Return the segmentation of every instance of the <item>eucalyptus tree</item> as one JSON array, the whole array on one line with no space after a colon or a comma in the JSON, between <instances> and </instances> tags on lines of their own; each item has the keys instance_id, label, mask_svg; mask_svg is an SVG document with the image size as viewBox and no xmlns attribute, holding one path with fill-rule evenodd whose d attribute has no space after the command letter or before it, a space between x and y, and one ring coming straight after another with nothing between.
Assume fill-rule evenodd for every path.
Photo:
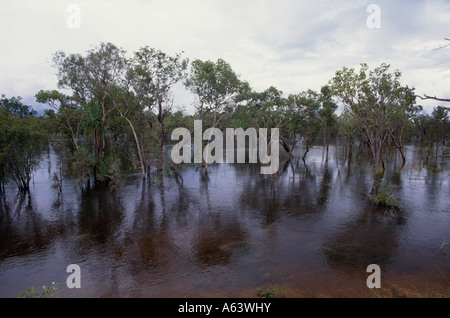
<instances>
[{"instance_id":1,"label":"eucalyptus tree","mask_svg":"<svg viewBox=\"0 0 450 318\"><path fill-rule=\"evenodd\" d=\"M173 102L171 93L173 86L183 78L188 63L188 59L182 59L180 54L169 56L161 51L146 47L141 48L130 57L125 50L110 43L101 43L99 46L87 51L86 55L76 54L67 55L63 52L57 52L54 56L54 63L58 71L58 88L71 90L73 95L71 99L80 104L86 116L83 119L83 127L94 147L93 151L95 158L94 177L98 168L105 163L105 138L110 125L109 119L117 113L127 123L133 136L142 175L144 179L150 172L150 151L146 144L148 135L153 129L153 118L156 118L160 127L158 139L160 149L158 165L161 170L162 164L162 151L164 139L164 119L171 110ZM61 96L54 94L58 96L42 100L55 104L55 97L62 104ZM74 137L76 129L70 129Z\"/></svg>"},{"instance_id":2,"label":"eucalyptus tree","mask_svg":"<svg viewBox=\"0 0 450 318\"><path fill-rule=\"evenodd\" d=\"M286 113L287 107L287 103L286 98L283 97L283 92L275 87L272 86L262 92L254 92L251 94L250 103L252 107L251 111L254 115L250 117L254 120L256 126L267 128L281 128L287 125L289 119Z\"/></svg>"},{"instance_id":3,"label":"eucalyptus tree","mask_svg":"<svg viewBox=\"0 0 450 318\"><path fill-rule=\"evenodd\" d=\"M173 86L183 78L188 64L188 60L182 58L180 53L174 56L170 56L163 52L149 47L143 47L133 54L132 58L124 59L124 70L113 89L107 92L115 108L130 126L134 137L138 154L143 178L150 174L150 155L144 144L146 135L142 127L147 128L150 133L154 125L153 118L157 118L159 126L159 134L156 138L159 144L158 169L162 170L162 159L165 131L165 118L171 112L173 103L172 92ZM137 130L141 128L139 134Z\"/></svg>"},{"instance_id":4,"label":"eucalyptus tree","mask_svg":"<svg viewBox=\"0 0 450 318\"><path fill-rule=\"evenodd\" d=\"M316 92L312 90L308 90L297 94L292 94L288 96L289 113L290 123L290 130L293 132L294 136L298 135L304 142L306 148L301 160L305 161L306 156L309 151L309 146L311 140L317 132L320 125L320 119L319 115L320 105L320 95Z\"/></svg>"},{"instance_id":5,"label":"eucalyptus tree","mask_svg":"<svg viewBox=\"0 0 450 318\"><path fill-rule=\"evenodd\" d=\"M328 150L330 142L331 129L334 124L336 119L334 114L338 107L333 98L331 90L329 86L323 86L321 89L321 93L319 99L321 103L321 108L320 106L319 114L323 127L324 131L323 132L324 144Z\"/></svg>"},{"instance_id":6,"label":"eucalyptus tree","mask_svg":"<svg viewBox=\"0 0 450 318\"><path fill-rule=\"evenodd\" d=\"M436 106L433 110L431 114L429 114L422 112L414 118L414 123L421 133L426 144L430 146L436 145L436 151L437 153L440 147L446 147L447 149L446 142L450 135L450 107Z\"/></svg>"},{"instance_id":7,"label":"eucalyptus tree","mask_svg":"<svg viewBox=\"0 0 450 318\"><path fill-rule=\"evenodd\" d=\"M33 171L38 165L40 156L44 146L47 142L48 136L43 124L44 118L40 117L34 116L35 113L31 106L22 104L19 98L14 98L11 103L6 102L7 98L4 97L0 105L0 190L7 178L13 180L21 192L29 192Z\"/></svg>"},{"instance_id":8,"label":"eucalyptus tree","mask_svg":"<svg viewBox=\"0 0 450 318\"><path fill-rule=\"evenodd\" d=\"M399 94L395 97L398 99L398 103L396 107L393 107L391 114L391 124L388 130L394 144L400 154L402 159L402 163L400 169L405 165L406 159L404 145L405 130L407 129L408 124L410 124L414 118L418 115L423 108L419 105L416 105L416 97L414 93L414 89L406 86L401 88L397 90L396 94Z\"/></svg>"},{"instance_id":9,"label":"eucalyptus tree","mask_svg":"<svg viewBox=\"0 0 450 318\"><path fill-rule=\"evenodd\" d=\"M393 132L397 115L402 110L409 109L412 105L414 101L410 94L410 89L401 85L400 82L401 72L396 70L392 73L389 72L389 65L383 63L378 67L369 71L368 64L361 64L359 72L352 68L345 67L337 72L334 77L330 82L330 86L334 95L339 98L356 122L359 131L370 147L374 161L375 170L378 174L384 172L384 164L382 156L382 152L383 146L388 138Z\"/></svg>"},{"instance_id":10,"label":"eucalyptus tree","mask_svg":"<svg viewBox=\"0 0 450 318\"><path fill-rule=\"evenodd\" d=\"M22 99L20 96L16 97L13 96L9 98L7 98L5 94L1 94L0 104L0 108L1 108L16 116L21 118L29 116L33 116L37 115L36 111L31 107L22 103Z\"/></svg>"},{"instance_id":11,"label":"eucalyptus tree","mask_svg":"<svg viewBox=\"0 0 450 318\"><path fill-rule=\"evenodd\" d=\"M94 177L97 181L97 171L100 166L106 157L105 150L105 140L107 128L107 117L116 109L111 101L109 92L116 83L123 72L125 64L125 51L111 43L102 43L98 46L87 51L85 56L77 53L68 55L61 51L55 53L53 58L54 64L58 71L57 75L58 79L58 88L71 90L73 100L79 103L90 117L85 119L86 122L85 129L93 129L89 133L92 137L95 160L94 173Z\"/></svg>"},{"instance_id":12,"label":"eucalyptus tree","mask_svg":"<svg viewBox=\"0 0 450 318\"><path fill-rule=\"evenodd\" d=\"M337 131L339 136L345 143L347 148L349 161L351 159L353 151L353 145L359 132L358 128L358 124L348 108L343 110L341 114L338 116L336 121L337 127Z\"/></svg>"},{"instance_id":13,"label":"eucalyptus tree","mask_svg":"<svg viewBox=\"0 0 450 318\"><path fill-rule=\"evenodd\" d=\"M181 52L172 56L168 55L162 51L147 47L144 47L135 53L134 63L135 61L134 73L137 79L133 82L136 94L144 99L146 99L150 109L153 108L151 104L153 101L153 106L157 109L156 116L160 127L158 140L159 144L158 169L162 170L162 159L165 131L165 120L168 114L171 113L173 106L173 87L179 82L186 77L186 72L188 65L188 59L182 58Z\"/></svg>"},{"instance_id":14,"label":"eucalyptus tree","mask_svg":"<svg viewBox=\"0 0 450 318\"><path fill-rule=\"evenodd\" d=\"M70 133L73 148L76 152L79 148L78 139L81 132L81 126L85 113L78 103L75 102L71 96L66 95L56 90L40 90L35 96L37 102L46 104L56 111L55 115L61 120L62 126Z\"/></svg>"},{"instance_id":15,"label":"eucalyptus tree","mask_svg":"<svg viewBox=\"0 0 450 318\"><path fill-rule=\"evenodd\" d=\"M196 96L196 107L198 119L209 116L210 121L209 125L212 133L224 117L231 114L240 99L242 92L248 88L248 84L240 80L238 76L227 62L220 58L215 62L208 60L204 61L197 59L192 62L190 72L184 83L187 88ZM207 175L207 161L205 164L205 172ZM208 147L211 137L207 139L207 147Z\"/></svg>"},{"instance_id":16,"label":"eucalyptus tree","mask_svg":"<svg viewBox=\"0 0 450 318\"><path fill-rule=\"evenodd\" d=\"M196 97L196 108L199 119L208 114L212 115L210 127L215 128L224 117L230 114L237 104L243 89L247 86L245 82L241 81L238 76L227 62L220 58L215 62L208 60L204 61L197 59L192 62L190 73L185 81L185 85Z\"/></svg>"}]
</instances>

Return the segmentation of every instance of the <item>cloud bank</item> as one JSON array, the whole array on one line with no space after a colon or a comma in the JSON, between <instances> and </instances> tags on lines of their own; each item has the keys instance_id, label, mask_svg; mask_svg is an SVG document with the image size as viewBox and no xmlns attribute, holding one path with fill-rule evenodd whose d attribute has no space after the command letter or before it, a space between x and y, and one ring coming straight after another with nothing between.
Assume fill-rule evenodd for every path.
<instances>
[{"instance_id":1,"label":"cloud bank","mask_svg":"<svg viewBox=\"0 0 450 318\"><path fill-rule=\"evenodd\" d=\"M372 69L384 62L402 71L402 83L416 88L416 93L449 98L450 62L450 47L439 50L435 49L446 44L445 37L449 37L450 3L439 1L403 1L399 0L369 1L342 0L338 1L250 0L238 1L234 0L84 1L18 0L0 2L0 92L12 96L22 96L27 103L35 105L34 95L39 89L56 89L56 70L50 65L53 53L60 50L70 53L82 53L101 42L111 42L131 52L147 45L171 54L183 51L185 57L215 60L222 58L232 65L234 70L256 90L263 90L273 85L287 94L310 89L318 90L332 78L335 72L345 66L358 68L360 63L368 63ZM372 2L380 7L381 28L370 29L367 25L368 13L367 8ZM68 28L67 20L71 13L67 11L70 3L80 7L80 28ZM192 96L181 86L176 89L177 103L192 111ZM428 112L439 103L431 101L419 101Z\"/></svg>"}]
</instances>

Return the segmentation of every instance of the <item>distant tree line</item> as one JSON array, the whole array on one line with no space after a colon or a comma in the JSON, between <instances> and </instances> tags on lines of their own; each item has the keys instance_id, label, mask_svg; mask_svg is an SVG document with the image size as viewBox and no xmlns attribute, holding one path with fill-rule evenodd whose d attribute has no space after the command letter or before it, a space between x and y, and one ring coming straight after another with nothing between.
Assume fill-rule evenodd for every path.
<instances>
[{"instance_id":1,"label":"distant tree line","mask_svg":"<svg viewBox=\"0 0 450 318\"><path fill-rule=\"evenodd\" d=\"M19 97L8 98L3 94L0 103L0 180L2 190L7 179L13 180L21 191L29 191L31 176L49 142L62 142L69 151L70 172L83 184L98 183L117 185L120 178L121 162L126 161L147 180L155 170L160 172L171 163L164 159L164 146L170 143L170 134L175 127L186 127L192 130L194 119L201 119L205 127L230 127L246 129L250 127L279 128L281 144L290 160L294 157L294 149L302 144L301 160L305 160L312 141L319 141L328 149L332 139L338 139L346 145L350 156L355 143L372 154L375 173L383 173L386 147L395 147L405 164L405 144L414 140L427 147L438 155L441 148L445 153L450 132L450 107L438 106L429 115L417 104L414 89L400 83L401 74L398 70L390 71L390 66L385 63L370 71L368 64L362 64L359 70L345 67L337 71L332 79L318 91L309 90L285 96L281 90L272 86L263 91L254 91L248 82L242 80L225 60L209 61L195 60L190 62L180 54L171 56L152 48L144 47L131 54L111 43L102 43L84 54L68 54L57 51L53 56L54 66L57 70L58 90L42 90L36 93L36 101L48 105L43 116L38 116L31 106L24 105ZM175 107L173 88L180 82L195 95L195 113L190 115ZM342 111L336 114L339 104ZM59 182L63 176L55 176Z\"/></svg>"}]
</instances>

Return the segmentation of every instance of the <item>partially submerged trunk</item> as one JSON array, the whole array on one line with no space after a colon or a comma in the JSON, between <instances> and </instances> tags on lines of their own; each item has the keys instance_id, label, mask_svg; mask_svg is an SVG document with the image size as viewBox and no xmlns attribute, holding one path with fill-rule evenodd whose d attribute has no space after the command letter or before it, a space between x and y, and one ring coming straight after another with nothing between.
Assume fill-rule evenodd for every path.
<instances>
[{"instance_id":1,"label":"partially submerged trunk","mask_svg":"<svg viewBox=\"0 0 450 318\"><path fill-rule=\"evenodd\" d=\"M134 126L130 120L120 112L119 113L123 119L124 118L125 120L129 125L132 131L134 138L139 159L142 175L142 176L145 181L146 177L146 173L144 164L141 151L139 140L135 130Z\"/></svg>"},{"instance_id":2,"label":"partially submerged trunk","mask_svg":"<svg viewBox=\"0 0 450 318\"><path fill-rule=\"evenodd\" d=\"M162 106L162 99L161 96L158 100L158 120L160 124L159 148L158 161L158 170L162 172L163 166L163 162L162 164L163 158L163 154L164 134L164 116Z\"/></svg>"},{"instance_id":3,"label":"partially submerged trunk","mask_svg":"<svg viewBox=\"0 0 450 318\"><path fill-rule=\"evenodd\" d=\"M305 140L306 144L306 150L302 158L302 160L305 164L305 159L307 154L309 151L309 138L308 138Z\"/></svg>"},{"instance_id":4,"label":"partially submerged trunk","mask_svg":"<svg viewBox=\"0 0 450 318\"><path fill-rule=\"evenodd\" d=\"M128 124L132 132L135 142L139 160L142 176L142 177L145 181L147 174L146 176L146 171L144 163L143 156L141 151L141 147L138 136L135 129L133 124L126 114L128 113L126 112L122 112L118 106L113 102L115 107L119 114ZM150 175L149 172L148 170L148 175Z\"/></svg>"},{"instance_id":5,"label":"partially submerged trunk","mask_svg":"<svg viewBox=\"0 0 450 318\"><path fill-rule=\"evenodd\" d=\"M283 148L286 152L288 156L288 160L294 159L293 158L293 152L292 152L295 146L295 142L294 140L293 144L291 148L288 143L283 137L280 137L281 144Z\"/></svg>"},{"instance_id":6,"label":"partially submerged trunk","mask_svg":"<svg viewBox=\"0 0 450 318\"><path fill-rule=\"evenodd\" d=\"M406 162L406 160L404 148L402 142L402 134L401 132L399 136L397 141L397 139L391 131L389 131L389 133L394 144L397 149L400 153L402 158L402 163L400 167L401 170L404 166Z\"/></svg>"}]
</instances>

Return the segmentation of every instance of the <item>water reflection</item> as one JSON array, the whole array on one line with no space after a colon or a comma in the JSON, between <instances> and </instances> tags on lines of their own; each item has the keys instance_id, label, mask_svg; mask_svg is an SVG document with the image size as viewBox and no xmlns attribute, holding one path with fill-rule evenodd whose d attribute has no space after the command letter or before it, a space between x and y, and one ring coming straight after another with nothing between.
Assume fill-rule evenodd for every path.
<instances>
[{"instance_id":1,"label":"water reflection","mask_svg":"<svg viewBox=\"0 0 450 318\"><path fill-rule=\"evenodd\" d=\"M121 197L105 189L100 188L92 189L89 188L84 190L81 196L78 218L78 235L81 237L88 236L90 241L94 243L101 244L115 239L114 235L120 228L123 217L124 209L122 205ZM80 242L84 242L88 240L80 240Z\"/></svg>"},{"instance_id":2,"label":"water reflection","mask_svg":"<svg viewBox=\"0 0 450 318\"><path fill-rule=\"evenodd\" d=\"M41 214L37 210L33 202L33 198L31 194L20 194L15 196L15 200L9 202L4 194L0 194L0 201L1 206L0 217L0 259L4 259L13 256L27 255L30 253L34 253L46 247L50 244L54 234L63 234L64 230L57 224L48 221L42 218Z\"/></svg>"},{"instance_id":3,"label":"water reflection","mask_svg":"<svg viewBox=\"0 0 450 318\"><path fill-rule=\"evenodd\" d=\"M398 253L398 241L406 221L405 215L402 211L394 210L388 210L368 205L364 207L364 211L355 218L350 220L339 226L339 230L326 237L322 247L323 252L329 266L351 272L359 271L364 272L365 268L370 264L377 264L383 268L394 260Z\"/></svg>"},{"instance_id":4,"label":"water reflection","mask_svg":"<svg viewBox=\"0 0 450 318\"><path fill-rule=\"evenodd\" d=\"M244 243L247 238L245 230L241 228L241 225L236 218L230 219L225 219L219 216L215 216L208 221L205 221L198 225L195 235L192 241L193 252L200 266L205 267L219 265L224 266L229 265L232 257L234 248L239 248Z\"/></svg>"},{"instance_id":5,"label":"water reflection","mask_svg":"<svg viewBox=\"0 0 450 318\"><path fill-rule=\"evenodd\" d=\"M424 281L431 280L437 289L447 288L445 280L439 280L440 271L450 278L450 253L437 253L443 240L449 240L450 208L448 179L445 174L432 173L416 165L413 154L414 148L409 148L406 166L398 173L395 160L389 163L385 178L392 186L393 192L402 200L402 209L395 211L374 206L367 198L374 181L372 168L357 154L349 158L346 149L330 147L328 153L321 147L313 147L304 162L300 159L283 162L277 174L264 177L257 164L232 164L210 165L207 177L193 165L180 166L163 177L153 176L152 182L143 182L138 174L127 175L118 191L97 187L80 190L74 180L65 179L62 194L49 186L48 179L59 166L50 159L36 173L35 185L29 195L18 196L12 184L8 186L6 194L0 195L0 296L16 296L28 288L66 279L65 267L69 264L79 264L86 276L82 291L63 288L59 291L61 297L134 296L164 297L217 295L255 297L255 289L269 283L275 273L286 273L286 295L314 296L325 290L332 295L327 286L339 285L342 290L354 290L356 286L364 285L367 265L375 263L391 275L410 272ZM358 281L342 281L341 275L351 276L357 272Z\"/></svg>"}]
</instances>

